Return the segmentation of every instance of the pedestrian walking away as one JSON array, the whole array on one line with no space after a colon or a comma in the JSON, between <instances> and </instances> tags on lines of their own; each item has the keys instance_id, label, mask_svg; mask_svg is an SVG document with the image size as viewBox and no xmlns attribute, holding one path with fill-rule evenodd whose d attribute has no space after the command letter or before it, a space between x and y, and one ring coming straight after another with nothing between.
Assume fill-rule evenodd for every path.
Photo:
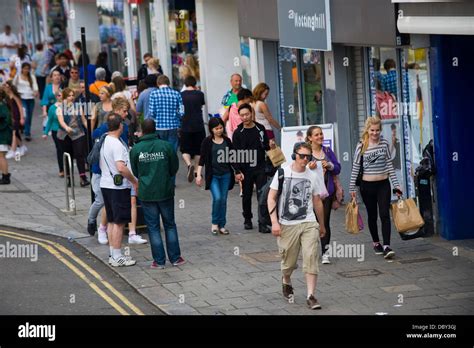
<instances>
[{"instance_id":1,"label":"pedestrian walking away","mask_svg":"<svg viewBox=\"0 0 474 348\"><path fill-rule=\"evenodd\" d=\"M121 116L112 112L107 118L108 134L105 138L103 145L100 151L100 168L102 175L100 181L100 185L103 197L108 220L109 224L108 228L109 250L109 263L112 267L131 266L137 262L129 256L124 256L121 249L122 239L125 225L131 221L131 188L133 184L136 191L138 183L131 170L128 148L127 144L120 139L123 129L123 120Z\"/></svg>"},{"instance_id":2,"label":"pedestrian walking away","mask_svg":"<svg viewBox=\"0 0 474 348\"><path fill-rule=\"evenodd\" d=\"M165 269L167 253L168 259L173 266L181 266L186 262L181 255L174 210L174 203L175 189L173 179L178 170L179 164L177 155L169 142L158 139L155 133L156 125L153 119L146 119L142 125L143 135L132 149L130 155L133 173L138 179L138 197L142 204L145 219L148 229L153 260L151 268ZM162 220L166 238L166 255L160 231L160 216Z\"/></svg>"},{"instance_id":3,"label":"pedestrian walking away","mask_svg":"<svg viewBox=\"0 0 474 348\"><path fill-rule=\"evenodd\" d=\"M149 109L150 117L156 122L156 132L160 139L167 141L171 144L174 150L177 151L178 147L178 130L181 126L182 117L184 116L184 107L181 95L178 91L170 88L170 81L168 77L164 75L160 75L157 79L158 90L153 91L150 95Z\"/></svg>"},{"instance_id":4,"label":"pedestrian walking away","mask_svg":"<svg viewBox=\"0 0 474 348\"><path fill-rule=\"evenodd\" d=\"M259 198L261 189L266 184L265 161L266 152L270 149L269 141L265 131L264 126L253 121L254 118L253 109L250 104L242 104L238 110L242 122L233 134L233 144L236 151L245 155L236 165L239 172L236 176L236 181L242 181L243 191L242 203L244 222L244 228L248 230L253 229L252 216L252 197L255 184L257 191L257 199ZM271 233L270 229L264 224L259 221L259 232L264 233ZM263 217L263 214L258 215Z\"/></svg>"},{"instance_id":5,"label":"pedestrian walking away","mask_svg":"<svg viewBox=\"0 0 474 348\"><path fill-rule=\"evenodd\" d=\"M382 123L380 118L376 117L368 117L365 124L365 128L360 141L357 146L355 151L350 182L350 191L352 199L356 199L356 181L360 188L361 197L367 209L369 230L372 237L374 250L376 254L383 254L385 259L389 259L395 257L395 252L390 248L391 228L390 215L389 211L390 207L391 195L389 176L398 196L403 195L393 167L390 151L390 146L387 140L381 138ZM377 224L377 206L382 225L383 247L380 243Z\"/></svg>"},{"instance_id":6,"label":"pedestrian walking away","mask_svg":"<svg viewBox=\"0 0 474 348\"><path fill-rule=\"evenodd\" d=\"M219 118L211 118L209 121L209 130L210 136L205 139L201 146L201 153L199 165L197 170L196 185L202 186L202 170L205 169L205 189L211 191L212 199L212 217L211 234L216 235L220 234L229 235L229 230L225 228L227 220L226 221L228 191L234 187L235 183L235 174L241 174L227 158L223 155L234 152L234 148L230 139L224 135L224 122Z\"/></svg>"},{"instance_id":7,"label":"pedestrian walking away","mask_svg":"<svg viewBox=\"0 0 474 348\"><path fill-rule=\"evenodd\" d=\"M150 95L153 91L158 89L157 86L157 80L158 74L152 74L146 76L143 81L144 81L146 85L146 89L142 91L139 95L138 100L136 106L136 111L143 114L143 119L151 118L149 111L149 99Z\"/></svg>"},{"instance_id":8,"label":"pedestrian walking away","mask_svg":"<svg viewBox=\"0 0 474 348\"><path fill-rule=\"evenodd\" d=\"M321 224L324 224L326 235L321 239L322 259L322 264L330 264L329 256L326 250L330 242L331 235L330 220L333 203L336 193L336 188L334 178L341 172L341 166L334 153L329 147L323 146L324 138L322 128L318 126L312 126L308 128L307 133L306 141L311 145L313 158L308 165L309 169L317 173L321 183L323 183L327 191L326 197L320 196L323 199L324 221L317 221Z\"/></svg>"},{"instance_id":9,"label":"pedestrian walking away","mask_svg":"<svg viewBox=\"0 0 474 348\"><path fill-rule=\"evenodd\" d=\"M274 177L271 184L268 199L268 210L270 214L272 226L272 234L276 236L281 260L282 286L283 296L291 301L294 297L294 291L291 280L291 275L296 268L300 249L302 250L303 262L303 271L305 275L307 288L307 304L309 309L320 309L321 306L315 296L319 269L319 250L320 238L326 234L324 224L317 224L316 215L319 221L325 221L321 196L327 192L318 179L316 173L312 172L307 166L312 157L312 150L310 145L302 141L294 145L292 157L293 161L289 166L284 168L284 178L280 197L277 197L279 190L279 183L278 172Z\"/></svg>"},{"instance_id":10,"label":"pedestrian walking away","mask_svg":"<svg viewBox=\"0 0 474 348\"><path fill-rule=\"evenodd\" d=\"M181 94L184 106L184 116L182 120L182 125L180 135L180 148L183 159L188 168L187 173L187 179L190 183L194 180L195 174L195 169L200 161L200 155L201 145L206 135L204 127L203 115L202 108L205 103L205 98L204 93L196 89L196 80L193 76L189 76L184 80L185 90Z\"/></svg>"}]
</instances>

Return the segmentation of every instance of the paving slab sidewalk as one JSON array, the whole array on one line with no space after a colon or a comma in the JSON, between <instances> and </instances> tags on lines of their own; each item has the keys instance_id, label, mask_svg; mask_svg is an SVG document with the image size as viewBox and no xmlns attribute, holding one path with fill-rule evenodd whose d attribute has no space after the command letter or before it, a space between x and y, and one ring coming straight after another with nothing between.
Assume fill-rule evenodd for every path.
<instances>
[{"instance_id":1,"label":"paving slab sidewalk","mask_svg":"<svg viewBox=\"0 0 474 348\"><path fill-rule=\"evenodd\" d=\"M364 246L364 260L358 263L357 258L333 258L331 265L320 265L317 296L323 307L322 311L309 311L305 305L305 283L301 268L294 272L295 299L291 304L282 298L278 254L276 240L272 235L260 234L257 230L244 231L238 187L230 192L228 206L228 227L232 233L228 236L213 236L210 232L211 201L209 192L186 182L184 169L182 164L178 176L175 202L177 224L183 257L189 262L180 267L173 267L168 263L165 270L150 270L152 258L149 245L128 245L125 238L123 245L130 248L130 254L138 261L135 267L113 269L140 293L168 314L205 315L257 315L373 315L377 313L397 314L472 314L474 310L474 241L470 240L449 242L437 237L402 242L397 234L392 232L392 246L398 255L391 263L373 253L367 229L355 236L344 232L344 209L333 212L332 223L332 242L343 245ZM40 138L40 125L37 118L34 123L35 136L32 142L27 144L29 151L19 162L9 161L13 185L0 187L0 225L16 227L74 239L100 260L107 264L108 246L99 245L95 237L91 237L86 233L87 213L90 202L90 188L75 187L77 215L72 216L62 212L66 205L64 180L58 177L54 146L51 139L45 141Z\"/></svg>"}]
</instances>

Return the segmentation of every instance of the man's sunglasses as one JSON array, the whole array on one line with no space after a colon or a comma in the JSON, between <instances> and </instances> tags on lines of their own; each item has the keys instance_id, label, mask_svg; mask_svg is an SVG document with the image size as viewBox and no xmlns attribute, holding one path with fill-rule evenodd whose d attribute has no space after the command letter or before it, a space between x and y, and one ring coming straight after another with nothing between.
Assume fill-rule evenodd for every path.
<instances>
[{"instance_id":1,"label":"man's sunglasses","mask_svg":"<svg viewBox=\"0 0 474 348\"><path fill-rule=\"evenodd\" d=\"M309 162L312 158L312 154L304 154L296 153L299 157L301 159L307 159Z\"/></svg>"}]
</instances>

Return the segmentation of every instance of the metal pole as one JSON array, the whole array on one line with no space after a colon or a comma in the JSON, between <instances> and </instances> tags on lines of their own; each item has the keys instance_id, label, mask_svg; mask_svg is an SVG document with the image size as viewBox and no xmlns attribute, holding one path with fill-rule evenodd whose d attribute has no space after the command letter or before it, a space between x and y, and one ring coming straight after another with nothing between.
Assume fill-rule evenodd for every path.
<instances>
[{"instance_id":1,"label":"metal pole","mask_svg":"<svg viewBox=\"0 0 474 348\"><path fill-rule=\"evenodd\" d=\"M63 155L63 161L66 166L69 170L69 174L68 175L66 170L65 180L66 202L66 210L63 211L70 214L72 210L73 211L73 215L76 215L76 208L75 197L74 182L73 167L73 163L71 157L69 153L65 152ZM72 199L69 199L68 178L70 179L71 187L71 193Z\"/></svg>"},{"instance_id":2,"label":"metal pole","mask_svg":"<svg viewBox=\"0 0 474 348\"><path fill-rule=\"evenodd\" d=\"M87 65L88 65L86 60L87 54L86 40L85 27L81 27L81 43L82 51L81 49L82 59L82 65L84 77L85 93L85 115L87 122L87 130L86 134L87 138L87 153L89 153L92 148L92 139L91 118L89 105L90 99L90 92L88 86L88 74ZM91 198L91 203L93 203L95 198L91 184L90 188ZM92 182L92 166L89 166L90 181Z\"/></svg>"}]
</instances>

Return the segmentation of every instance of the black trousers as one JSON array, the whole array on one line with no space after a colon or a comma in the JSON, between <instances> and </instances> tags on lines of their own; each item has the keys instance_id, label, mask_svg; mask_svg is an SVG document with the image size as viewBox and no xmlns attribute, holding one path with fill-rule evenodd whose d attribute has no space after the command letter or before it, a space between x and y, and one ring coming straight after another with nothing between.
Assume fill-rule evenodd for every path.
<instances>
[{"instance_id":1,"label":"black trousers","mask_svg":"<svg viewBox=\"0 0 474 348\"><path fill-rule=\"evenodd\" d=\"M333 193L333 194L327 197L323 200L324 220L324 225L326 230L326 234L322 239L321 237L321 242L322 252L324 253L326 250L326 246L330 243L331 233L330 223L330 219L332 208L332 204L334 199L335 193Z\"/></svg>"},{"instance_id":2,"label":"black trousers","mask_svg":"<svg viewBox=\"0 0 474 348\"><path fill-rule=\"evenodd\" d=\"M63 149L60 143L61 142L57 137L57 131L52 131L52 138L53 138L56 149L57 159L59 170L60 172L64 172L63 157Z\"/></svg>"},{"instance_id":3,"label":"black trousers","mask_svg":"<svg viewBox=\"0 0 474 348\"><path fill-rule=\"evenodd\" d=\"M369 230L372 236L373 242L379 242L379 239L377 223L377 214L378 212L380 216L382 227L383 245L390 245L391 230L390 213L389 213L391 197L390 187L390 183L388 179L385 180L372 182L364 181L361 182L360 190L363 201L367 209ZM377 207L379 211L377 211Z\"/></svg>"},{"instance_id":4,"label":"black trousers","mask_svg":"<svg viewBox=\"0 0 474 348\"><path fill-rule=\"evenodd\" d=\"M81 175L86 175L85 162L87 149L86 136L83 136L73 141L69 136L66 136L64 140L60 142L64 153L69 153L72 158L76 159L76 161L80 176ZM66 173L69 174L68 171L69 170L66 165Z\"/></svg>"},{"instance_id":5,"label":"black trousers","mask_svg":"<svg viewBox=\"0 0 474 348\"><path fill-rule=\"evenodd\" d=\"M40 100L42 99L46 84L46 76L36 76L37 83L39 92L39 96Z\"/></svg>"},{"instance_id":6,"label":"black trousers","mask_svg":"<svg viewBox=\"0 0 474 348\"><path fill-rule=\"evenodd\" d=\"M253 218L252 209L252 200L254 184L256 185L257 191L257 200L259 197L259 191L266 183L267 178L264 169L258 169L256 170L250 170L243 172L244 178L242 186L243 186L243 195L242 200L243 216L245 220L249 220Z\"/></svg>"}]
</instances>

